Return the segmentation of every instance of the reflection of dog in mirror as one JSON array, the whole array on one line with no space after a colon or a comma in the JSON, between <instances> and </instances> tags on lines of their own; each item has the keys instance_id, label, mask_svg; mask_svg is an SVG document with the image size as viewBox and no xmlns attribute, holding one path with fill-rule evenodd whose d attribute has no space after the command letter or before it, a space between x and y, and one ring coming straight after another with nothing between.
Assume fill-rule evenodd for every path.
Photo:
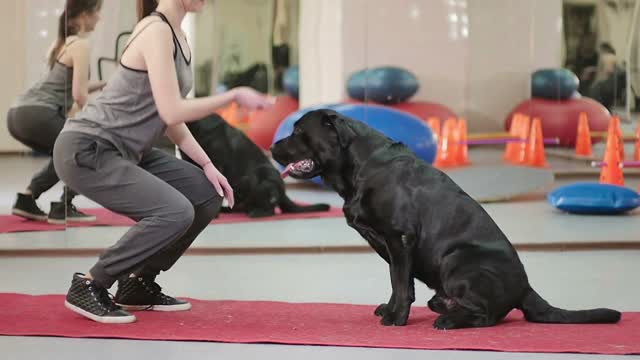
<instances>
[{"instance_id":1,"label":"reflection of dog in mirror","mask_svg":"<svg viewBox=\"0 0 640 360\"><path fill-rule=\"evenodd\" d=\"M265 217L274 215L276 206L284 213L299 213L328 211L330 207L326 204L318 204L303 206L295 203L285 194L285 185L278 171L259 147L252 142L244 133L228 124L220 115L214 114L201 120L187 124L194 137L212 160L214 164L227 179L234 190L236 204L232 210L227 208L222 210L229 212L243 212L252 217ZM182 158L193 163L183 151Z\"/></svg>"},{"instance_id":2,"label":"reflection of dog in mirror","mask_svg":"<svg viewBox=\"0 0 640 360\"><path fill-rule=\"evenodd\" d=\"M377 253L390 264L392 291L390 300L376 309L375 314L382 317L382 325L405 325L414 300L414 277L437 292L428 303L429 308L439 314L433 327L444 329L493 326L514 309L522 310L527 321L549 323L616 323L622 314L610 309L571 311L552 307L531 288L524 268L513 246L485 210L446 175L418 158L409 148L390 139L361 122L349 119L332 110L318 110L307 113L295 124L293 134L272 146L273 159L290 168L289 172L294 178L307 179L320 175L325 183L337 191L345 200L344 211L348 224L360 233Z\"/></svg>"}]
</instances>

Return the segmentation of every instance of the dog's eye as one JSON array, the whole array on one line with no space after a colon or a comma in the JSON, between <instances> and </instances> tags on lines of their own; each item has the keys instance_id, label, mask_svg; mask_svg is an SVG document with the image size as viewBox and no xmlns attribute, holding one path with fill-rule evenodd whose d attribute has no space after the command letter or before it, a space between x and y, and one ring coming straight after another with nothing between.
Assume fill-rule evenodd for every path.
<instances>
[{"instance_id":1,"label":"dog's eye","mask_svg":"<svg viewBox=\"0 0 640 360\"><path fill-rule=\"evenodd\" d=\"M294 128L294 135L301 135L302 133L302 129L298 128Z\"/></svg>"}]
</instances>

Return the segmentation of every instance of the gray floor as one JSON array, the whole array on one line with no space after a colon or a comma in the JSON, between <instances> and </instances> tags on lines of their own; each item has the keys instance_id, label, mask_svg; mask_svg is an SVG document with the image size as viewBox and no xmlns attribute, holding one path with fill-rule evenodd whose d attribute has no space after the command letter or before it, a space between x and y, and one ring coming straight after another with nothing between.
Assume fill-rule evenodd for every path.
<instances>
[{"instance_id":1,"label":"gray floor","mask_svg":"<svg viewBox=\"0 0 640 360\"><path fill-rule=\"evenodd\" d=\"M359 359L374 360L423 360L427 359L448 360L567 360L573 359L590 360L626 359L639 358L635 356L603 356L591 355L481 352L402 350L322 347L282 346L276 345L249 345L227 344L159 342L105 340L82 340L68 339L63 341L49 338L18 338L8 339L0 337L0 346L5 354L12 360L52 359L49 354L64 354L64 359L68 360L157 359L175 360L202 359L235 359L322 360L328 359L341 360L355 360Z\"/></svg>"},{"instance_id":2,"label":"gray floor","mask_svg":"<svg viewBox=\"0 0 640 360\"><path fill-rule=\"evenodd\" d=\"M513 243L517 245L526 245L596 243L637 243L640 238L640 211L624 216L579 216L560 213L541 200L504 204L486 204L485 208ZM347 226L344 218L317 219L261 222L240 224L223 224L208 227L194 243L194 248L209 249L248 248L271 248L348 247L367 246L363 239L352 229ZM91 228L71 228L63 232L41 232L0 234L0 250L41 249L102 249L110 245L128 229L123 227L93 227Z\"/></svg>"},{"instance_id":3,"label":"gray floor","mask_svg":"<svg viewBox=\"0 0 640 360\"><path fill-rule=\"evenodd\" d=\"M640 209L625 216L578 216L560 213L547 204L544 191L509 202L484 204L484 207L514 244L532 244L537 245L553 243L626 243L638 241L640 232ZM301 220L221 225L209 227L193 245L197 248L232 248L295 247L322 247L367 246L361 237L346 225L343 218ZM125 232L126 228L110 227L106 228L79 228L69 229L65 232L0 234L0 250L13 250L102 249L108 246ZM46 159L25 157L0 157L0 164L13 171L3 173L0 182L0 213L8 213L15 198L15 193L21 190L32 172L41 167ZM289 195L296 200L311 202L325 202L338 207L342 206L342 200L333 192L317 188L296 188L288 190ZM489 149L481 152L477 151L472 152L476 162L489 162L500 158L500 151ZM48 203L60 196L63 187L59 185L43 195L39 202L43 209L48 209ZM78 207L98 207L98 205L81 196L74 202ZM638 177L628 177L627 186L637 188L640 182ZM556 179L555 187L577 180L572 179ZM565 161L554 159L554 163L559 166Z\"/></svg>"},{"instance_id":4,"label":"gray floor","mask_svg":"<svg viewBox=\"0 0 640 360\"><path fill-rule=\"evenodd\" d=\"M390 290L386 264L373 253L357 254L185 256L174 270L162 276L161 283L171 294L207 299L274 300L302 302L335 302L376 304L386 299ZM57 338L0 337L1 359L47 359L61 357L72 359L121 359L151 357L165 359L254 359L259 357L278 359L389 359L612 359L618 357L606 356L496 353L488 352L395 350L267 345L245 345L109 340L84 340ZM571 308L608 306L626 311L640 311L640 290L637 279L640 268L640 251L558 252L522 252L521 256L535 288L554 305ZM490 204L485 207L514 243L637 241L640 231L637 213L624 217L581 217L559 214L553 211L540 196L505 204ZM196 243L196 247L326 246L365 245L355 232L347 227L343 219L321 219L317 220L271 222L235 225L220 225L209 227ZM82 256L11 257L0 255L0 292L16 292L37 294L66 292L72 272L87 270L96 259ZM0 234L0 250L33 249L103 248L113 242L126 228L88 228L49 233ZM30 174L42 164L43 159L13 157L0 159L6 170L0 176L0 208L6 214L14 201L15 192L21 190ZM295 199L309 201L324 201L340 206L342 201L333 194L325 191L299 189L289 191ZM60 186L43 196L40 202L44 209L60 195ZM432 293L424 287L418 287L416 306L424 306ZM95 207L88 199L79 198L76 205Z\"/></svg>"},{"instance_id":5,"label":"gray floor","mask_svg":"<svg viewBox=\"0 0 640 360\"><path fill-rule=\"evenodd\" d=\"M185 256L172 271L164 274L159 281L170 294L206 299L268 300L302 302L326 302L376 304L388 298L390 287L386 264L374 254L328 254L324 255L256 255L224 256ZM564 252L523 252L522 258L528 270L531 281L538 291L554 305L570 308L581 308L607 306L626 311L639 311L640 288L637 284L637 275L640 271L640 251ZM499 356L495 353L463 352L433 352L399 351L313 347L227 345L192 343L161 343L155 342L14 338L0 337L0 348L13 359L35 348L48 352L65 353L72 359L85 358L92 345L109 347L114 355L116 350L135 355L160 354L168 358L201 359L205 351L218 358L254 359L258 354L269 357L286 359L302 356L317 358L328 356L341 359L376 358L412 359L418 356L434 356L452 359L466 359L519 358L512 354ZM0 257L0 292L14 292L40 294L66 292L72 272L86 270L95 259L90 257ZM416 307L425 305L432 292L423 286L416 288ZM539 354L525 356L521 358L558 359L588 358L579 355L550 356Z\"/></svg>"}]
</instances>

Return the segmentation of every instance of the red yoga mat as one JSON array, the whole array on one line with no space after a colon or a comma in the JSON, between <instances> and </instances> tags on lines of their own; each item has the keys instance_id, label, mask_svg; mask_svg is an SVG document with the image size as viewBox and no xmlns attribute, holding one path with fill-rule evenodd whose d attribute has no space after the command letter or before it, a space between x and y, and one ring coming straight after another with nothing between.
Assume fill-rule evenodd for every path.
<instances>
[{"instance_id":1,"label":"red yoga mat","mask_svg":"<svg viewBox=\"0 0 640 360\"><path fill-rule=\"evenodd\" d=\"M414 306L409 323L406 327L386 327L379 325L379 319L373 315L374 306L360 305L300 303L192 300L193 310L186 312L165 313L157 312L135 312L138 321L132 324L116 325L99 324L75 314L63 306L64 297L60 295L33 296L18 294L0 294L0 335L21 336L53 336L79 338L108 338L152 340L226 342L231 343L267 343L301 345L317 345L440 350L482 350L523 352L617 354L640 354L640 313L625 313L619 324L581 325L557 325L527 323L516 310L497 326L486 328L441 331L431 328L436 315L424 307Z\"/></svg>"},{"instance_id":2,"label":"red yoga mat","mask_svg":"<svg viewBox=\"0 0 640 360\"><path fill-rule=\"evenodd\" d=\"M212 222L212 224L220 224L241 223L271 221L299 219L330 218L335 218L344 217L342 209L333 207L329 211L293 214L288 213L284 214L278 212L275 216L260 218L251 218L244 214L240 213L221 213L219 217ZM57 231L64 230L66 226L58 225L52 225L45 222L30 221L13 215L0 215L0 233L24 232L45 231ZM135 223L130 219L112 212L103 208L95 209L82 209L83 212L97 216L97 220L93 222L83 223L68 223L66 227L113 226L130 226Z\"/></svg>"}]
</instances>

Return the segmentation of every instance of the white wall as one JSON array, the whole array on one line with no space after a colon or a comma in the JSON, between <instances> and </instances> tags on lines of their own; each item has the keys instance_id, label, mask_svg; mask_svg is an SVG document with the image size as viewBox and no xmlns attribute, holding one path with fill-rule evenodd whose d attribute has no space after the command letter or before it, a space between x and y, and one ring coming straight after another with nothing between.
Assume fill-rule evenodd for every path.
<instances>
[{"instance_id":1,"label":"white wall","mask_svg":"<svg viewBox=\"0 0 640 360\"><path fill-rule=\"evenodd\" d=\"M561 24L562 0L333 0L317 1L303 0L301 4L301 106L338 101L346 97L345 84L350 74L366 67L393 65L407 68L419 78L421 88L413 99L438 102L469 118L469 125L472 130L499 128L510 109L529 94L529 75L535 68L561 65ZM340 10L321 12L323 4L330 3ZM327 87L327 78L332 79L332 88L318 91L317 87ZM341 75L336 78L335 71L341 71ZM342 21L336 22L336 12ZM336 38L335 31L341 32Z\"/></svg>"},{"instance_id":2,"label":"white wall","mask_svg":"<svg viewBox=\"0 0 640 360\"><path fill-rule=\"evenodd\" d=\"M29 86L39 80L47 71L46 64L47 60L46 55L52 43L56 41L58 33L58 27L59 17L64 9L64 0L26 0L24 4L26 11L26 21L23 36L23 45L27 53L28 64L27 62L26 85Z\"/></svg>"},{"instance_id":3,"label":"white wall","mask_svg":"<svg viewBox=\"0 0 640 360\"><path fill-rule=\"evenodd\" d=\"M350 1L359 2L359 0L330 0L316 1L302 0L300 10L299 58L300 70L300 106L304 107L322 103L340 102L344 97L344 90L340 84L344 84L344 67L347 59L346 54L362 54L354 48L349 51L343 51L343 40L347 45L349 28L352 22L344 20L347 9L343 10L343 6L347 5ZM362 47L361 42L355 41L353 45ZM355 18L354 23L359 19Z\"/></svg>"},{"instance_id":4,"label":"white wall","mask_svg":"<svg viewBox=\"0 0 640 360\"><path fill-rule=\"evenodd\" d=\"M25 80L24 74L26 53L23 43L23 31L25 20L25 8L22 0L5 0L3 3L3 13L7 15L0 22L0 33L5 35L0 38L0 47L7 49L13 49L10 56L0 56L0 77L3 83L0 87L0 116L4 119L6 119L6 111L24 86ZM17 142L12 139L8 132L5 120L0 128L0 151L9 151L24 148L19 146Z\"/></svg>"},{"instance_id":5,"label":"white wall","mask_svg":"<svg viewBox=\"0 0 640 360\"><path fill-rule=\"evenodd\" d=\"M273 0L220 0L215 2L215 18L214 29L209 39L215 48L218 59L220 59L218 71L225 71L231 66L229 59L232 55L236 55L240 61L237 70L243 70L257 62L271 65L271 47L270 43L274 6ZM206 42L204 36L200 43Z\"/></svg>"},{"instance_id":6,"label":"white wall","mask_svg":"<svg viewBox=\"0 0 640 360\"><path fill-rule=\"evenodd\" d=\"M205 6L202 12L195 17L195 46L197 49L197 53L194 58L194 71L198 71L201 66L210 61L212 62L212 71L208 79L195 78L195 88L201 88L209 87L212 83L211 89L215 90L218 74L218 59L216 53L216 48L220 42L220 34L216 33L215 21L216 17L216 7L212 1L208 1Z\"/></svg>"},{"instance_id":7,"label":"white wall","mask_svg":"<svg viewBox=\"0 0 640 360\"><path fill-rule=\"evenodd\" d=\"M91 37L92 50L91 63L91 69L92 79L98 80L98 73L97 62L100 57L114 58L115 49L115 42L118 35L123 32L132 30L137 21L136 14L136 2L131 0L104 0L101 12L101 20ZM103 69L103 75L106 79L115 68L114 64L104 62Z\"/></svg>"},{"instance_id":8,"label":"white wall","mask_svg":"<svg viewBox=\"0 0 640 360\"><path fill-rule=\"evenodd\" d=\"M245 70L250 66L258 62L271 65L271 33L274 15L274 0L209 0L203 11L195 17L195 45L198 54L195 58L196 69L208 62L212 61L212 90L215 90L220 74L230 70ZM237 57L239 64L233 64L232 57ZM201 78L195 81L203 81Z\"/></svg>"},{"instance_id":9,"label":"white wall","mask_svg":"<svg viewBox=\"0 0 640 360\"><path fill-rule=\"evenodd\" d=\"M469 119L469 128L473 131L497 130L503 128L505 118L515 105L530 96L530 74L541 67L561 67L562 30L561 26L562 4L561 0L545 0L544 3L528 0L482 0L482 2L468 1L470 18L469 53L466 104L464 109L456 109Z\"/></svg>"}]
</instances>

